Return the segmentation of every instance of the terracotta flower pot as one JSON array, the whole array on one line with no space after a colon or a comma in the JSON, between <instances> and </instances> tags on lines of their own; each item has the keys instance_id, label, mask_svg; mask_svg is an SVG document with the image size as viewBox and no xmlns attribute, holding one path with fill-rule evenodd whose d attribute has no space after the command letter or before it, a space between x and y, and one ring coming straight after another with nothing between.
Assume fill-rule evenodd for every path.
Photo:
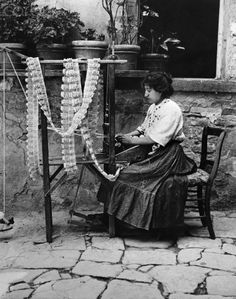
<instances>
[{"instance_id":1,"label":"terracotta flower pot","mask_svg":"<svg viewBox=\"0 0 236 299\"><path fill-rule=\"evenodd\" d=\"M169 56L165 54L149 53L141 55L140 60L140 68L144 70L147 70L161 72L167 72L168 70L168 62Z\"/></svg>"},{"instance_id":2,"label":"terracotta flower pot","mask_svg":"<svg viewBox=\"0 0 236 299\"><path fill-rule=\"evenodd\" d=\"M85 40L75 40L73 41L72 42L72 49L74 53L75 58L87 59L98 58L102 59L105 55L108 45L109 44L105 41Z\"/></svg>"},{"instance_id":3,"label":"terracotta flower pot","mask_svg":"<svg viewBox=\"0 0 236 299\"><path fill-rule=\"evenodd\" d=\"M47 60L61 60L65 58L67 58L71 56L70 54L71 54L67 45L65 44L58 44L54 43L56 44L47 44L49 45L40 44L36 45L36 49L37 55L40 59ZM56 64L50 65L49 64L44 67L47 69L54 68L52 69L62 68L62 64L60 65L54 65Z\"/></svg>"},{"instance_id":4,"label":"terracotta flower pot","mask_svg":"<svg viewBox=\"0 0 236 299\"><path fill-rule=\"evenodd\" d=\"M120 64L116 66L116 69L121 70L133 70L137 69L137 65L138 55L140 51L140 46L136 45L125 44L121 44L119 45L115 45L114 49L115 53L116 56L117 54L118 59L125 60L127 60L127 63L123 64Z\"/></svg>"}]
</instances>

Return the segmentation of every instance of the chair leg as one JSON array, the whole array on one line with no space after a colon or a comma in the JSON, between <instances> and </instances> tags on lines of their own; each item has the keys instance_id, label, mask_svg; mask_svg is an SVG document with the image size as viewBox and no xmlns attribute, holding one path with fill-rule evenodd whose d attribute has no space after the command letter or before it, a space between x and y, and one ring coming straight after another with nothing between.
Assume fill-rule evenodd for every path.
<instances>
[{"instance_id":1,"label":"chair leg","mask_svg":"<svg viewBox=\"0 0 236 299\"><path fill-rule=\"evenodd\" d=\"M212 221L210 217L209 218L207 217L206 219L208 231L209 231L210 237L211 239L215 239L216 237L215 238L215 233L213 227Z\"/></svg>"},{"instance_id":2,"label":"chair leg","mask_svg":"<svg viewBox=\"0 0 236 299\"><path fill-rule=\"evenodd\" d=\"M110 238L115 237L116 234L115 229L115 217L113 215L109 215L109 234Z\"/></svg>"},{"instance_id":3,"label":"chair leg","mask_svg":"<svg viewBox=\"0 0 236 299\"><path fill-rule=\"evenodd\" d=\"M210 236L211 239L215 239L215 233L213 227L211 216L210 209L210 204L211 188L209 187L206 188L205 197L205 207L206 219L205 217L207 227L209 232Z\"/></svg>"},{"instance_id":4,"label":"chair leg","mask_svg":"<svg viewBox=\"0 0 236 299\"><path fill-rule=\"evenodd\" d=\"M202 194L203 194L202 190L202 186L198 186L197 189L197 198L201 200L198 200L198 208L200 216L202 216L201 219L202 224L205 228L207 225L206 217L204 217L205 215L204 206L202 198Z\"/></svg>"}]
</instances>

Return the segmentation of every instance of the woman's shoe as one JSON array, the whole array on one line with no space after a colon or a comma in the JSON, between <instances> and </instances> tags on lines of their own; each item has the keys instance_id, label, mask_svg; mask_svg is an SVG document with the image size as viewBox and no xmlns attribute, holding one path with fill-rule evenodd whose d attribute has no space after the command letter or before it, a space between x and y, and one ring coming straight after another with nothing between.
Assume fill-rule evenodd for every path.
<instances>
[{"instance_id":1,"label":"woman's shoe","mask_svg":"<svg viewBox=\"0 0 236 299\"><path fill-rule=\"evenodd\" d=\"M0 232L4 232L12 229L13 227L13 225L11 224L0 223Z\"/></svg>"}]
</instances>

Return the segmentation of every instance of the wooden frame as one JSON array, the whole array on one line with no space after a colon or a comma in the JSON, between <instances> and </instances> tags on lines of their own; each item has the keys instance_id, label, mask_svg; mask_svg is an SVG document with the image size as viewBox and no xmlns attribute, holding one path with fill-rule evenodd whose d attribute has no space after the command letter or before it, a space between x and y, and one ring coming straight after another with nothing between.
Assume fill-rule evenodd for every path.
<instances>
[{"instance_id":1,"label":"wooden frame","mask_svg":"<svg viewBox=\"0 0 236 299\"><path fill-rule=\"evenodd\" d=\"M115 159L115 64L127 62L120 60L105 60L100 62L106 65L106 72L105 70L106 77L104 81L105 85L104 107L107 107L108 117L108 121L109 125L107 129L109 143L108 150L108 158L102 161L107 164L106 170L110 173L114 173L115 169L116 160ZM50 166L49 159L48 142L48 138L47 119L42 110L41 113L41 119L42 141L42 153L43 175L43 187L45 208L46 238L47 242L52 243L53 227L52 211L51 198L51 191L56 188L51 188L51 183L60 172L63 168L60 162L57 170L50 176L50 172L49 170ZM87 168L102 181L105 183L109 183L104 178L101 173L97 170L92 161L88 160L81 159L77 159L77 163L80 164L82 163ZM56 61L46 60L41 62L43 74L45 75L45 64L59 64L64 61ZM86 63L84 60L82 63Z\"/></svg>"}]
</instances>

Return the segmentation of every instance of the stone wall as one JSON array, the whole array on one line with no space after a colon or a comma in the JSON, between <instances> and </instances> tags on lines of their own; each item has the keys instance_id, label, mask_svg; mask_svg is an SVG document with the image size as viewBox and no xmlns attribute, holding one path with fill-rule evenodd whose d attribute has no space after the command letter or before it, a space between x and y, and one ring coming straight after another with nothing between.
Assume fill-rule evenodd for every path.
<instances>
[{"instance_id":1,"label":"stone wall","mask_svg":"<svg viewBox=\"0 0 236 299\"><path fill-rule=\"evenodd\" d=\"M225 142L223 150L219 173L215 182L213 197L213 207L217 209L236 207L236 129L236 118L235 114L236 108L236 94L185 92L175 92L173 98L181 107L184 113L185 122L184 131L187 137L183 144L186 153L199 162L200 147L202 128L205 124L226 128L228 133ZM42 191L42 180L32 181L29 178L26 166L26 102L17 80L9 77L7 79L6 90L6 197L8 205L17 209L37 210L42 209L43 204ZM133 129L143 120L147 106L143 105L142 90L116 90L116 132L127 132ZM80 206L84 208L89 207L97 206L96 193L99 185L97 179L93 177L90 173L86 172L79 193ZM79 172L78 170L78 175L65 181L52 195L53 204L59 208L70 205L75 195ZM60 112L60 97L59 99L61 78L50 78L46 80L48 93L53 112L53 120L58 123ZM55 133L49 130L49 148L51 157L60 156L60 137ZM77 140L78 153L82 151L81 140L78 135ZM101 138L94 143L97 149L101 148ZM99 130L101 133L102 113L101 113ZM2 176L1 174L1 183L0 194L2 195ZM2 103L2 92L0 92L0 103ZM0 143L1 150L3 150L2 143L2 137ZM3 87L3 81L0 87L1 91ZM1 153L1 166L3 156ZM1 107L1 117L2 115L2 105Z\"/></svg>"},{"instance_id":2,"label":"stone wall","mask_svg":"<svg viewBox=\"0 0 236 299\"><path fill-rule=\"evenodd\" d=\"M28 171L26 165L26 141L27 137L26 118L26 100L20 86L15 78L7 78L6 83L6 147L5 151L6 169L6 183L5 187L6 193L6 201L8 206L17 210L25 209L30 210L37 210L42 209L43 204L42 179L33 182L29 177ZM65 181L60 188L56 189L52 196L54 205L62 206L70 204L75 195L80 168L78 169L78 175ZM56 125L60 125L60 97L61 79L46 79L47 92L50 100L53 120ZM96 190L97 180L93 178L90 179L91 175L86 172L83 181L83 185L80 191L80 202L86 206L88 200L90 206L94 204L97 205L96 196ZM60 136L49 129L49 152L50 158L54 159L61 156L61 140ZM0 193L1 199L3 194L3 178L2 173L3 151L1 155L1 172ZM82 153L82 144L80 136L76 136L77 150L78 154ZM3 98L2 89L4 85L2 81L0 87L1 118L0 120L2 125L2 108ZM101 138L95 142L96 148L101 147ZM3 137L0 141L1 152L3 150ZM49 168L52 173L58 168L53 166ZM40 131L39 131L39 137L41 141ZM0 211L2 203L0 200Z\"/></svg>"}]
</instances>

